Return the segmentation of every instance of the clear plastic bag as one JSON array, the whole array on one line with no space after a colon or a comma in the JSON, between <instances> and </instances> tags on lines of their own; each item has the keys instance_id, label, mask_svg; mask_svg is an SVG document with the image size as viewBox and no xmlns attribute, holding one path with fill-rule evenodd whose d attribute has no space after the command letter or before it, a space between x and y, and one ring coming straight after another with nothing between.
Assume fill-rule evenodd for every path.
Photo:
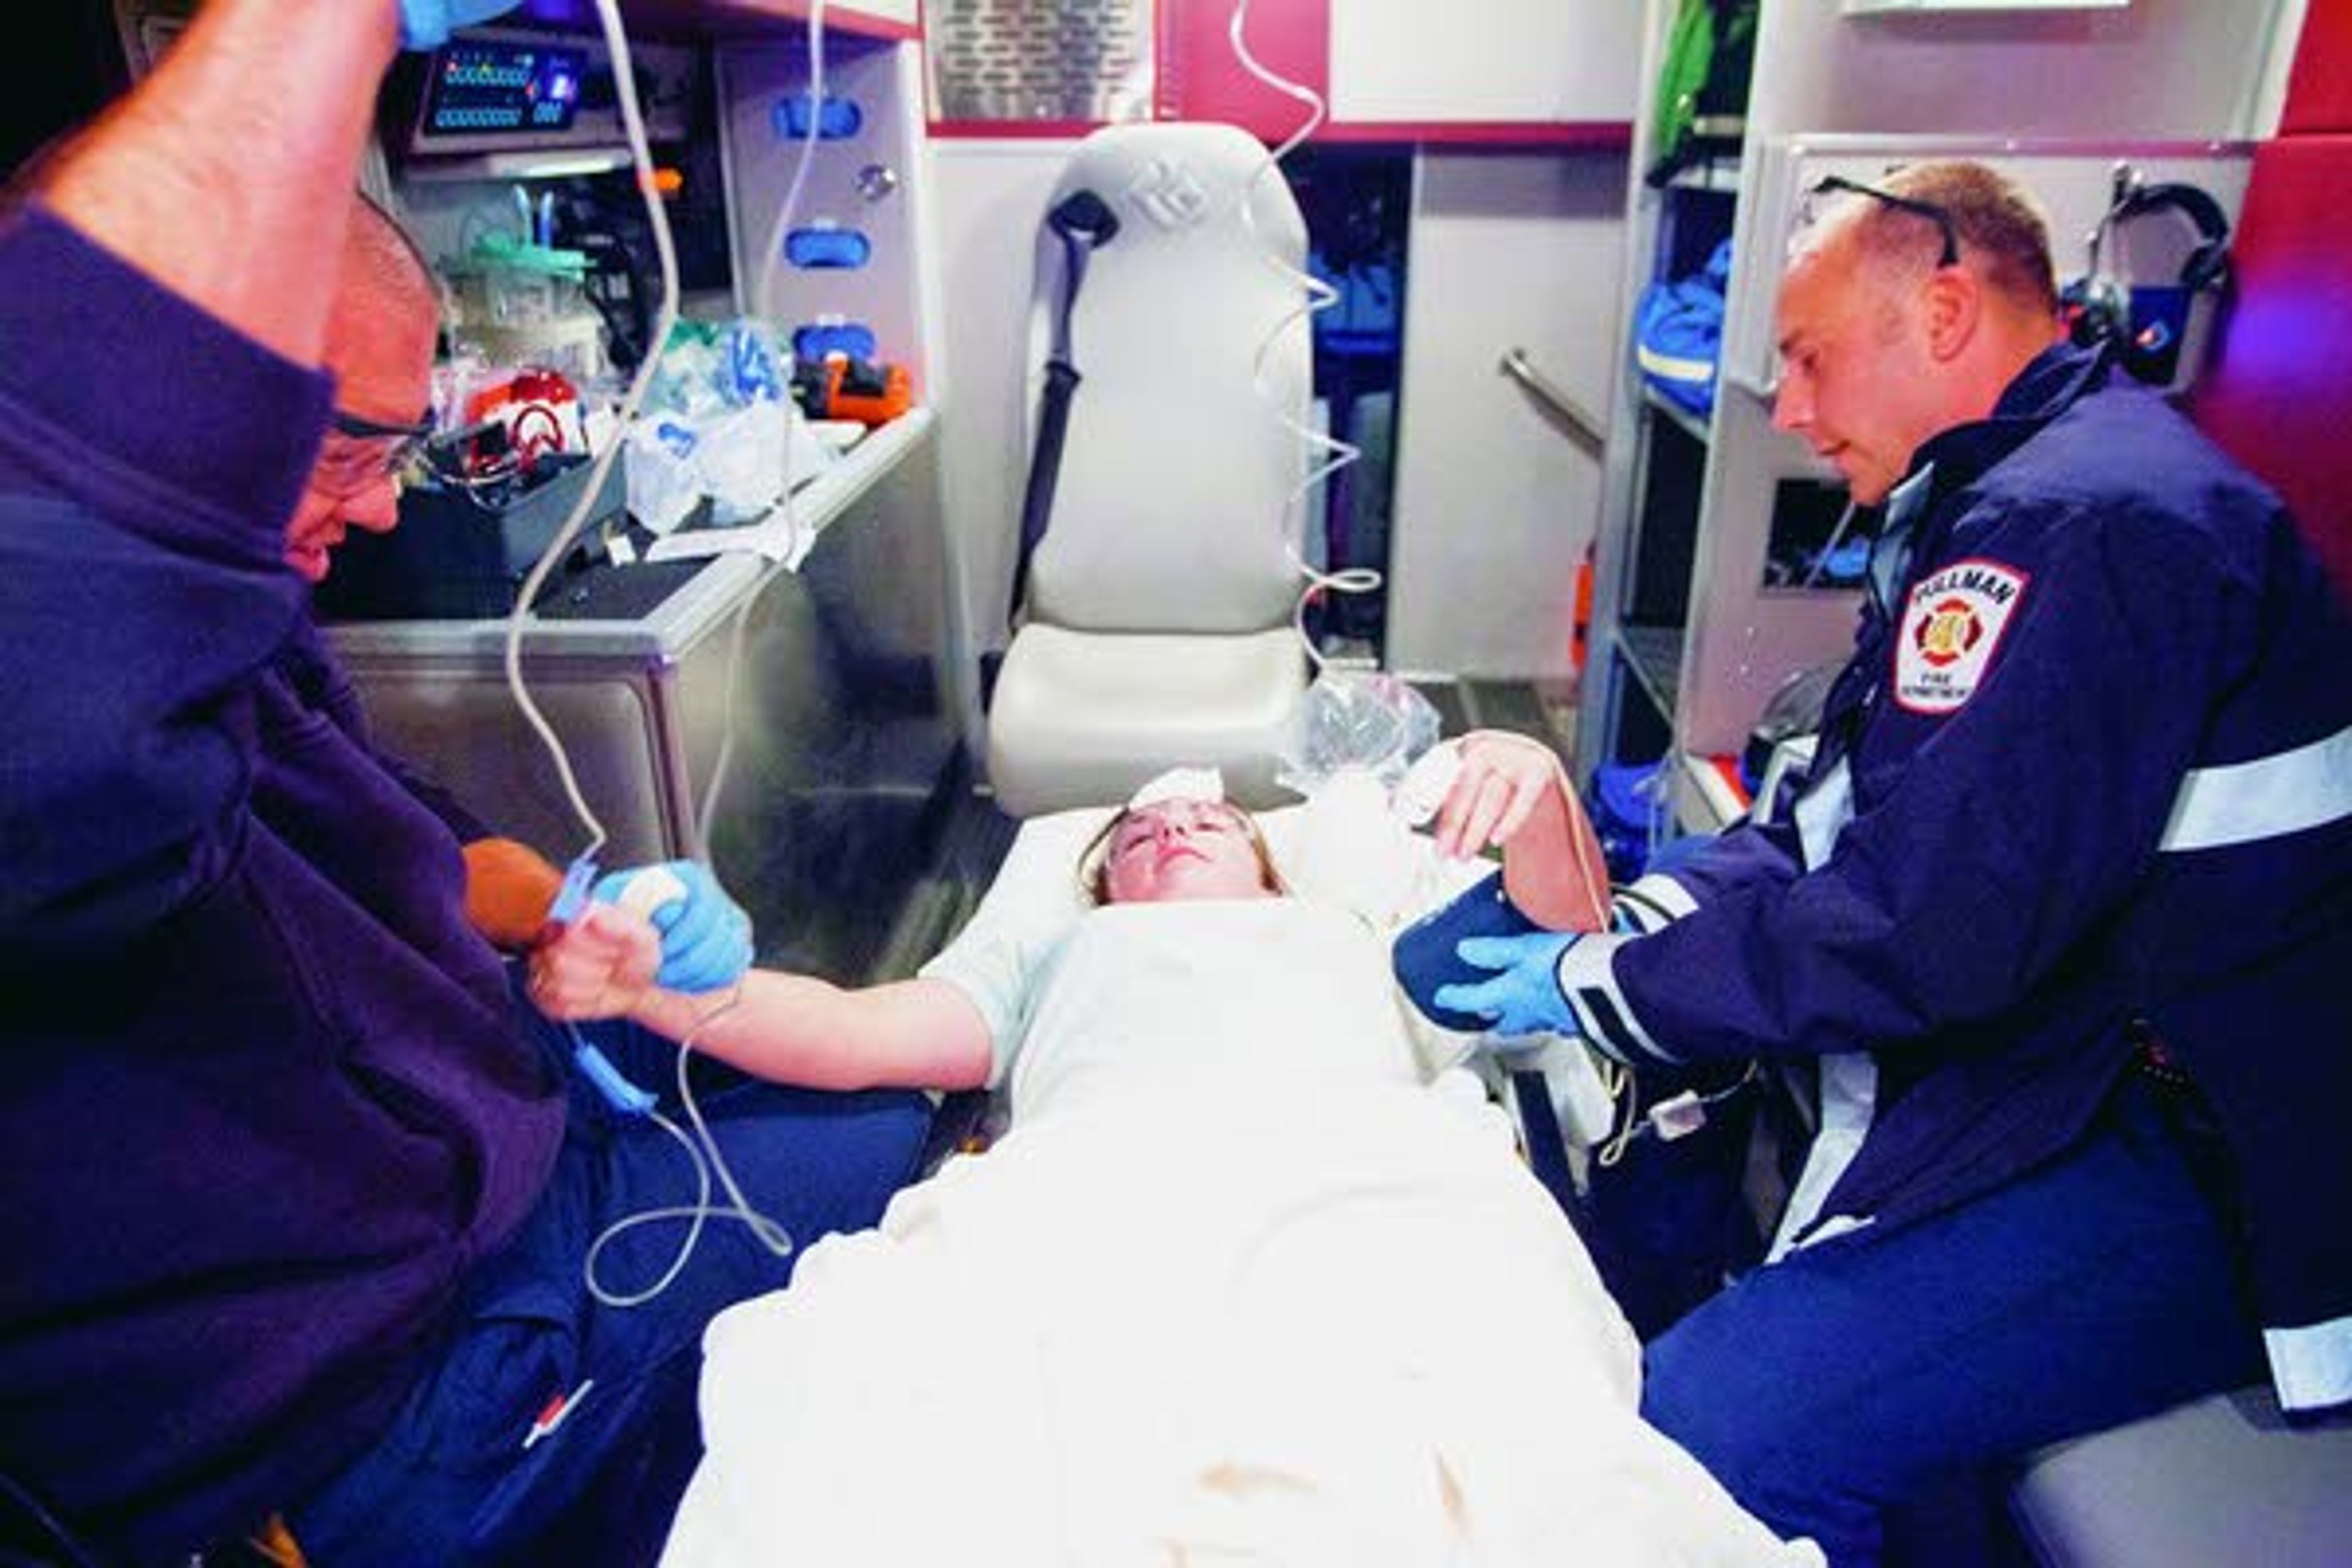
<instances>
[{"instance_id":1,"label":"clear plastic bag","mask_svg":"<svg viewBox=\"0 0 2352 1568\"><path fill-rule=\"evenodd\" d=\"M639 523L656 534L667 534L678 527L696 509L703 494L702 477L694 455L700 440L689 416L658 414L640 419L630 427L625 447L627 508Z\"/></svg>"},{"instance_id":2,"label":"clear plastic bag","mask_svg":"<svg viewBox=\"0 0 2352 1568\"><path fill-rule=\"evenodd\" d=\"M1341 773L1364 773L1391 791L1414 762L1438 740L1442 719L1433 704L1402 679L1387 672L1325 670L1304 694L1293 730L1278 760L1277 783L1310 797Z\"/></svg>"},{"instance_id":3,"label":"clear plastic bag","mask_svg":"<svg viewBox=\"0 0 2352 1568\"><path fill-rule=\"evenodd\" d=\"M786 474L787 421L784 410L772 401L733 408L703 419L697 463L704 489L713 500L712 522L729 526L751 521L763 514L783 492Z\"/></svg>"},{"instance_id":4,"label":"clear plastic bag","mask_svg":"<svg viewBox=\"0 0 2352 1568\"><path fill-rule=\"evenodd\" d=\"M658 534L673 531L708 497L714 525L731 525L752 521L766 512L785 491L794 408L788 401L789 364L767 322L740 317L726 323L682 321L674 329L647 389L646 412L629 437L629 507L644 525Z\"/></svg>"}]
</instances>

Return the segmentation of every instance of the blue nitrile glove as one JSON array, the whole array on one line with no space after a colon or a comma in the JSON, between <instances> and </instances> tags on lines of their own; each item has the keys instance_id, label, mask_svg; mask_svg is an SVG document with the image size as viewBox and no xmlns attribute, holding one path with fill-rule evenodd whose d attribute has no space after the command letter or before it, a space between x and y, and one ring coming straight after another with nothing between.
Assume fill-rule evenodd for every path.
<instances>
[{"instance_id":1,"label":"blue nitrile glove","mask_svg":"<svg viewBox=\"0 0 2352 1568\"><path fill-rule=\"evenodd\" d=\"M437 48L446 42L453 29L483 22L514 8L520 0L401 0L402 48L419 51Z\"/></svg>"},{"instance_id":2,"label":"blue nitrile glove","mask_svg":"<svg viewBox=\"0 0 2352 1568\"><path fill-rule=\"evenodd\" d=\"M747 970L752 956L751 921L704 866L694 861L677 860L612 873L596 883L593 900L634 910L646 918L660 935L662 960L655 983L664 988L685 993L709 992L733 984Z\"/></svg>"},{"instance_id":3,"label":"blue nitrile glove","mask_svg":"<svg viewBox=\"0 0 2352 1568\"><path fill-rule=\"evenodd\" d=\"M1492 1033L1507 1036L1549 1032L1577 1037L1583 1032L1559 984L1558 965L1563 953L1580 939L1580 933L1539 931L1517 935L1466 937L1456 945L1456 956L1470 968L1495 973L1489 980L1447 984L1437 991L1433 999L1440 1006L1484 1016Z\"/></svg>"}]
</instances>

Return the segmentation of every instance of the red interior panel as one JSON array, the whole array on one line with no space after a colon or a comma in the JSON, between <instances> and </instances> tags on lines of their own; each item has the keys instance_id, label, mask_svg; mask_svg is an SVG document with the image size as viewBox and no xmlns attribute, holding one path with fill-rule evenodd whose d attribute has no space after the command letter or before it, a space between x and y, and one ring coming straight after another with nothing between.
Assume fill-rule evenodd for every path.
<instances>
[{"instance_id":1,"label":"red interior panel","mask_svg":"<svg viewBox=\"0 0 2352 1568\"><path fill-rule=\"evenodd\" d=\"M1159 0L1157 31L1160 53L1155 82L1160 118L1230 121L1275 143L1286 139L1307 121L1308 107L1251 75L1236 57L1228 35L1234 6L1226 0ZM1270 72L1328 97L1329 21L1328 0L1280 0L1279 4L1256 4L1246 11L1244 35L1251 55Z\"/></svg>"},{"instance_id":2,"label":"red interior panel","mask_svg":"<svg viewBox=\"0 0 2352 1568\"><path fill-rule=\"evenodd\" d=\"M2347 247L2346 216L2352 212L2352 133L2281 137L2256 149L2245 207L2232 244L2235 277L2216 351L2194 393L2191 411L2200 427L2284 495L2348 595L2352 594L2352 247Z\"/></svg>"},{"instance_id":3,"label":"red interior panel","mask_svg":"<svg viewBox=\"0 0 2352 1568\"><path fill-rule=\"evenodd\" d=\"M2296 47L2281 126L2282 134L2352 132L2352 0L2310 0Z\"/></svg>"}]
</instances>

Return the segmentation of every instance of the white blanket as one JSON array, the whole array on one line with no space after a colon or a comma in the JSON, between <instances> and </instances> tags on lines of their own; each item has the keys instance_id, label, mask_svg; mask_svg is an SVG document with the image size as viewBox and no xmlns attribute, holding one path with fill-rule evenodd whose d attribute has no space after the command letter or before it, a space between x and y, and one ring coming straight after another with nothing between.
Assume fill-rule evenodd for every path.
<instances>
[{"instance_id":1,"label":"white blanket","mask_svg":"<svg viewBox=\"0 0 2352 1568\"><path fill-rule=\"evenodd\" d=\"M701 1401L708 1449L663 1558L667 1568L979 1564L1173 1568L1177 1564L1402 1565L1819 1563L1811 1546L1778 1543L1677 1447L1637 1421L1638 1348L1571 1231L1518 1161L1496 1112L1440 1087L1354 1083L1319 1096L1142 1096L1018 1129L987 1154L961 1158L895 1200L879 1228L812 1247L791 1290L730 1310L710 1328Z\"/></svg>"}]
</instances>

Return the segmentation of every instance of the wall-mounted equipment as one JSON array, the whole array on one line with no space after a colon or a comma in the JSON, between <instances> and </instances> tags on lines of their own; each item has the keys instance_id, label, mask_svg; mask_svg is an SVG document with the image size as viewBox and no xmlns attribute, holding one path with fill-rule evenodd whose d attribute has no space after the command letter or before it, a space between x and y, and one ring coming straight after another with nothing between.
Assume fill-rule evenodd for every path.
<instances>
[{"instance_id":1,"label":"wall-mounted equipment","mask_svg":"<svg viewBox=\"0 0 2352 1568\"><path fill-rule=\"evenodd\" d=\"M561 45L457 40L437 51L433 61L416 134L420 139L498 138L509 134L562 134L570 132L578 108L586 60L583 50Z\"/></svg>"},{"instance_id":2,"label":"wall-mounted equipment","mask_svg":"<svg viewBox=\"0 0 2352 1568\"><path fill-rule=\"evenodd\" d=\"M2135 378L2152 385L2178 391L2200 360L2214 303L2228 273L2230 221L2211 194L2192 183L2147 181L2127 163L2115 167L2112 200L2088 238L2086 272L2068 285L2061 298L2075 342L2113 344L2119 362ZM2169 247L2178 262L2150 277L2147 264L2152 230L2140 220L2158 221L2167 214L2178 219ZM2127 238L2137 246L2137 267L2126 266L2119 255Z\"/></svg>"},{"instance_id":3,"label":"wall-mounted equipment","mask_svg":"<svg viewBox=\"0 0 2352 1568\"><path fill-rule=\"evenodd\" d=\"M404 174L431 178L522 178L626 166L626 142L607 53L601 37L537 29L486 28L464 31L415 66L397 66L387 88L386 146L402 156ZM656 143L685 140L702 76L692 48L646 43L631 46L635 84L649 139Z\"/></svg>"}]
</instances>

